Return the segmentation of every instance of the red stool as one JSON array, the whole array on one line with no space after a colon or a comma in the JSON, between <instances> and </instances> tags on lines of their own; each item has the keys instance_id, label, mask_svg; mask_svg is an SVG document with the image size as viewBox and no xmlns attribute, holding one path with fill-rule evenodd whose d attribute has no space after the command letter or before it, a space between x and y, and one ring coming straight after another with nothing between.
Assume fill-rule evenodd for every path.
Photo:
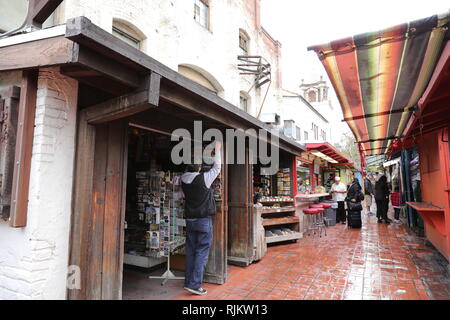
<instances>
[{"instance_id":1,"label":"red stool","mask_svg":"<svg viewBox=\"0 0 450 320\"><path fill-rule=\"evenodd\" d=\"M305 215L305 227L307 228L303 228L308 232L308 235L310 235L310 231L314 229L315 221L315 217L318 212L319 211L315 208L306 208L302 210Z\"/></svg>"}]
</instances>

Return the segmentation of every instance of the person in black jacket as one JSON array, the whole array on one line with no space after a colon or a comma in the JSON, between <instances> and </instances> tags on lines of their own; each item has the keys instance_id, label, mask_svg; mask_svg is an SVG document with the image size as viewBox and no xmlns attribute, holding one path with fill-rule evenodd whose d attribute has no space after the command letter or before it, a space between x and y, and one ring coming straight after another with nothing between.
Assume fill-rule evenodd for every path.
<instances>
[{"instance_id":1,"label":"person in black jacket","mask_svg":"<svg viewBox=\"0 0 450 320\"><path fill-rule=\"evenodd\" d=\"M377 208L377 213L378 223L384 222L385 223L390 223L391 221L387 216L389 201L389 196L390 194L386 176L383 174L375 184L375 197Z\"/></svg>"},{"instance_id":2,"label":"person in black jacket","mask_svg":"<svg viewBox=\"0 0 450 320\"><path fill-rule=\"evenodd\" d=\"M357 178L354 178L352 184L349 188L347 192L347 197L346 197L348 212L348 216L347 220L350 227L354 227L359 228L361 227L361 214L362 206L361 201L364 200L364 195L361 191L362 189Z\"/></svg>"},{"instance_id":3,"label":"person in black jacket","mask_svg":"<svg viewBox=\"0 0 450 320\"><path fill-rule=\"evenodd\" d=\"M216 213L216 206L211 187L212 184L219 174L221 169L221 143L216 140L215 145L215 157L213 166L209 171L201 173L201 164L188 164L186 171L181 178L182 184L182 188L185 198L186 230L186 254L185 277L185 283L184 288L190 292L199 295L203 295L208 292L201 287L205 267L208 261L209 250L212 242L212 221L211 216Z\"/></svg>"}]
</instances>

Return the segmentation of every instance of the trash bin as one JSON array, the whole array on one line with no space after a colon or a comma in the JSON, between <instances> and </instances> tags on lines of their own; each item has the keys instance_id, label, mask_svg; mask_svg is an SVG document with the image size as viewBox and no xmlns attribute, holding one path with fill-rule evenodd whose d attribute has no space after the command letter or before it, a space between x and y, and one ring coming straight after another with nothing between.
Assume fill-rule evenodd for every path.
<instances>
[{"instance_id":1,"label":"trash bin","mask_svg":"<svg viewBox=\"0 0 450 320\"><path fill-rule=\"evenodd\" d=\"M338 205L337 202L327 200L329 201L323 201L324 203L331 204L331 208L329 208L325 209L325 222L326 226L332 226L336 225L336 213Z\"/></svg>"}]
</instances>

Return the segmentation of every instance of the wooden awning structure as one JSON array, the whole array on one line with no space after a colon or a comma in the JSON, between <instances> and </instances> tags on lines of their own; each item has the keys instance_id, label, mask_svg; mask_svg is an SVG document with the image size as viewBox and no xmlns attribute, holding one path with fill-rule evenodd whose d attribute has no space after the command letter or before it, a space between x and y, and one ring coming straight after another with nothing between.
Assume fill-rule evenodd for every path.
<instances>
[{"instance_id":1,"label":"wooden awning structure","mask_svg":"<svg viewBox=\"0 0 450 320\"><path fill-rule=\"evenodd\" d=\"M424 92L441 52L443 42L447 32L450 16L450 12L402 24L379 31L366 33L330 42L326 44L313 46L307 49L315 51L326 70L336 92L342 108L345 120L352 131L364 154L369 155L384 154L393 140L400 138L408 121L412 114L417 108L417 103Z\"/></svg>"},{"instance_id":2,"label":"wooden awning structure","mask_svg":"<svg viewBox=\"0 0 450 320\"><path fill-rule=\"evenodd\" d=\"M155 99L178 106L186 110L214 120L226 127L246 130L250 128L261 129L271 132L271 127L211 92L204 87L185 77L137 49L118 39L113 35L97 26L85 17L77 17L67 21L66 24L25 34L18 35L0 40L0 71L27 69L51 66L60 66L61 73L76 79L83 85L86 93L96 97L97 103L112 102L117 106L116 114L125 112L130 115L155 106ZM305 150L304 146L278 132L273 133L279 137L279 147L298 156ZM82 94L79 103L81 107L92 107L84 103ZM134 101L125 108L124 101ZM150 96L150 92L156 96Z\"/></svg>"},{"instance_id":3,"label":"wooden awning structure","mask_svg":"<svg viewBox=\"0 0 450 320\"><path fill-rule=\"evenodd\" d=\"M349 160L340 152L333 146L329 143L327 142L324 142L320 143L307 143L306 146L308 152L312 152L316 151L321 153L325 155L333 160L332 164L340 164L338 163L348 164Z\"/></svg>"}]
</instances>

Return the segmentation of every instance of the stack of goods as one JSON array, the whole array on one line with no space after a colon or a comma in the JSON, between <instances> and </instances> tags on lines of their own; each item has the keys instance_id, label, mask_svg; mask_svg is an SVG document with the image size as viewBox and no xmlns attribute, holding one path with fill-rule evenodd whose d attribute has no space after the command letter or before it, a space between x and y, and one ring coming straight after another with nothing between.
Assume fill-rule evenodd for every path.
<instances>
[{"instance_id":1,"label":"stack of goods","mask_svg":"<svg viewBox=\"0 0 450 320\"><path fill-rule=\"evenodd\" d=\"M278 195L290 195L291 193L291 183L290 172L290 168L283 168L282 170L281 168L277 174L277 191Z\"/></svg>"},{"instance_id":2,"label":"stack of goods","mask_svg":"<svg viewBox=\"0 0 450 320\"><path fill-rule=\"evenodd\" d=\"M289 202L293 201L293 198L289 196L263 196L260 201L263 202L275 202L273 203L282 202Z\"/></svg>"},{"instance_id":3,"label":"stack of goods","mask_svg":"<svg viewBox=\"0 0 450 320\"><path fill-rule=\"evenodd\" d=\"M265 236L267 237L278 236L289 235L293 233L295 233L295 231L288 228L277 228L279 229L265 230Z\"/></svg>"},{"instance_id":4,"label":"stack of goods","mask_svg":"<svg viewBox=\"0 0 450 320\"><path fill-rule=\"evenodd\" d=\"M168 256L170 252L182 246L185 242L185 233L184 206L179 179L179 175L168 172L158 171L152 172L136 172L137 190L137 207L138 219L147 226L147 230L145 234L146 246L146 250L145 255L155 257Z\"/></svg>"}]
</instances>

